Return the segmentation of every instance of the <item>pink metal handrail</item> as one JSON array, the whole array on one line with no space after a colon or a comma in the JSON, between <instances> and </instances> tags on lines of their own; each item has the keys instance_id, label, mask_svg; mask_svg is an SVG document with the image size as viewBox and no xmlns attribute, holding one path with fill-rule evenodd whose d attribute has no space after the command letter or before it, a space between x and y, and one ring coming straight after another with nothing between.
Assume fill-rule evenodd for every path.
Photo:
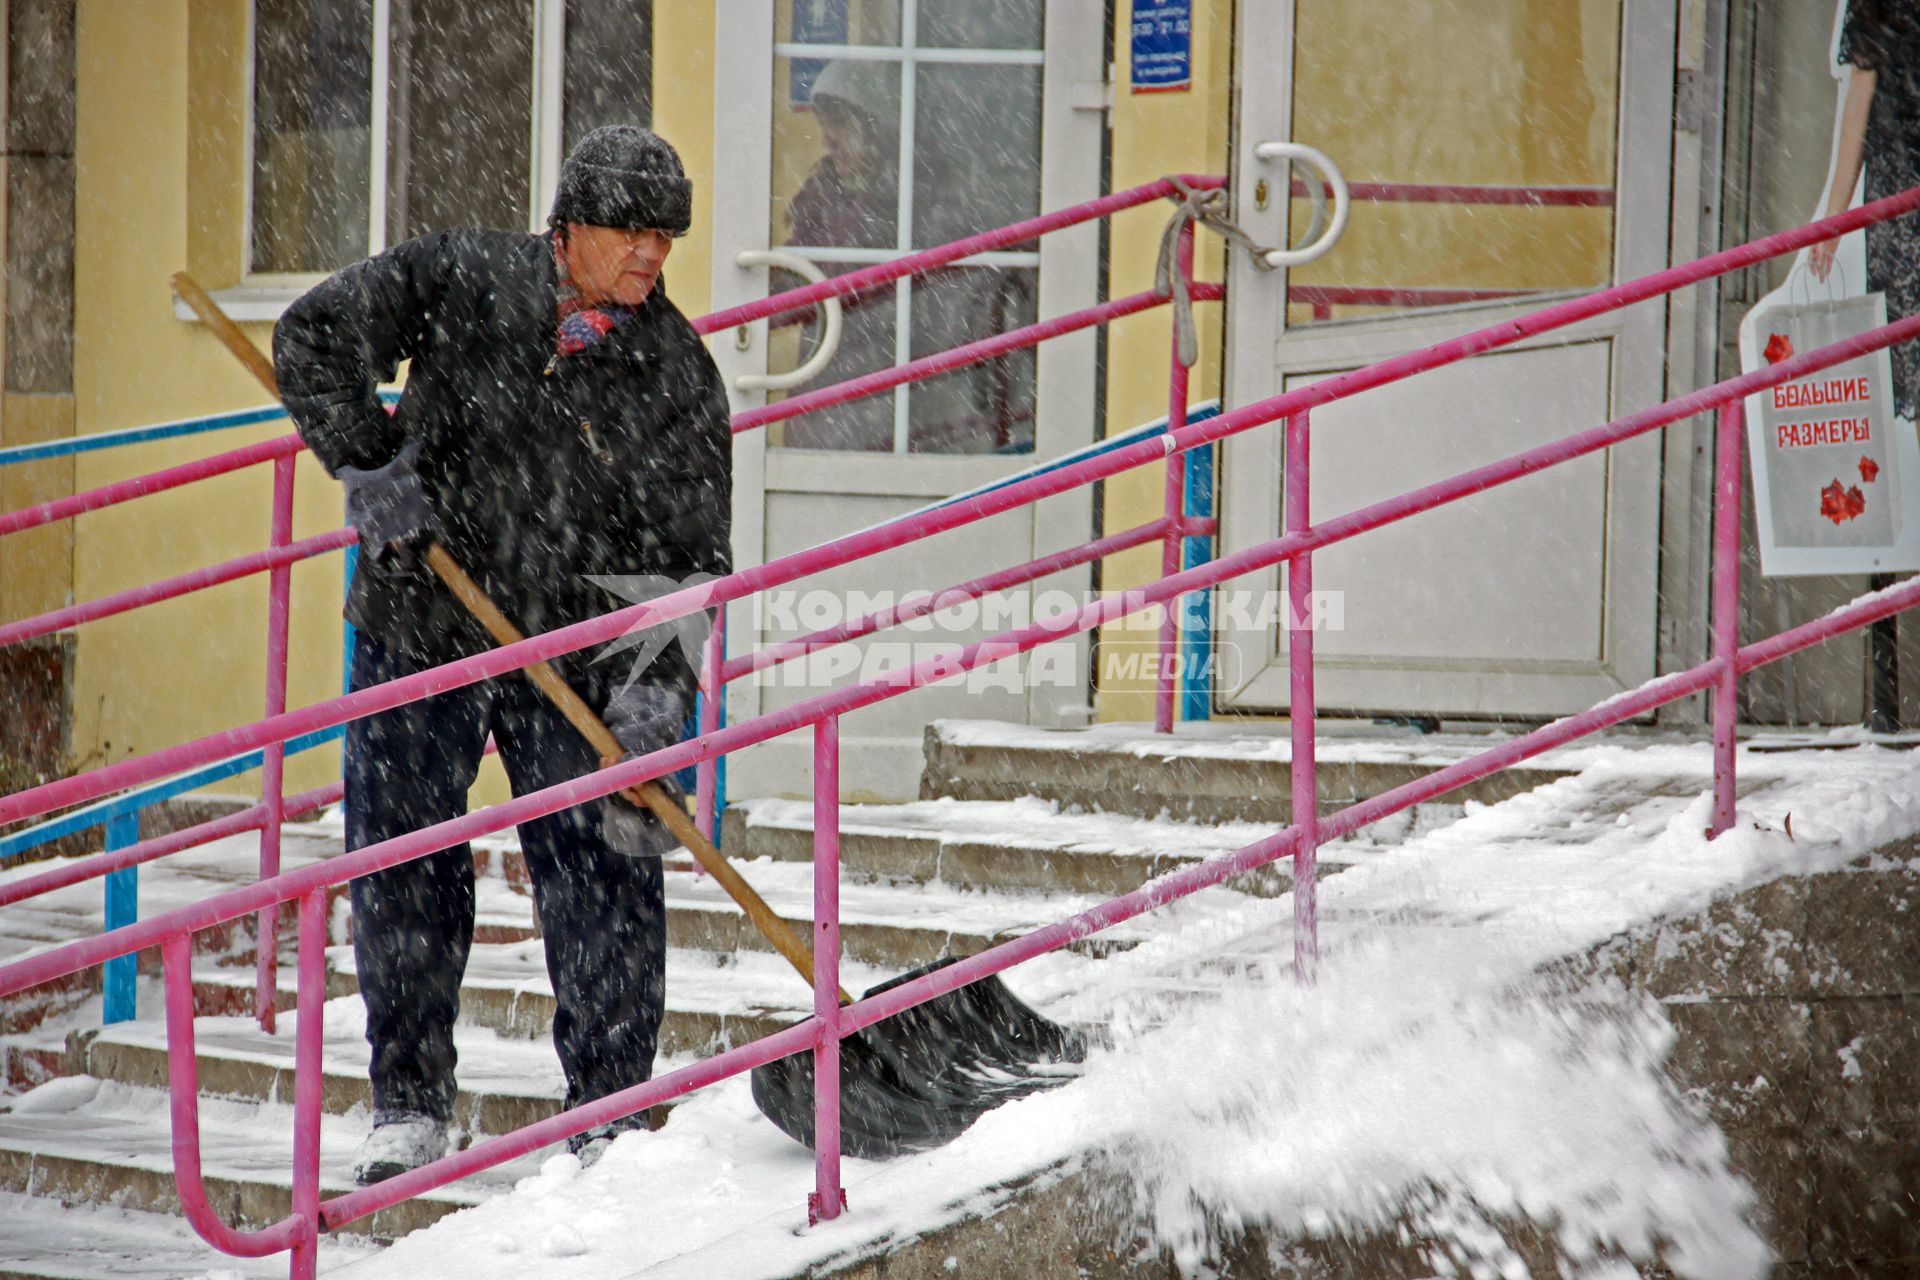
<instances>
[{"instance_id":1,"label":"pink metal handrail","mask_svg":"<svg viewBox=\"0 0 1920 1280\"><path fill-rule=\"evenodd\" d=\"M1470 333L1371 366L1335 375L1198 423L889 524L864 531L705 583L396 681L0 798L0 823L31 816L174 771L486 679L691 613L1012 509L1277 419L1572 324L1920 207L1920 187L1849 211Z\"/></svg>"},{"instance_id":2,"label":"pink metal handrail","mask_svg":"<svg viewBox=\"0 0 1920 1280\"><path fill-rule=\"evenodd\" d=\"M1174 178L1163 178L1120 192L892 260L710 314L693 322L695 330L703 335L805 307L826 298L863 292L906 276L929 271L972 256L1026 242L1047 233L1096 220L1164 198L1181 197ZM1192 190L1213 190L1225 187L1226 179L1217 175L1180 175L1178 180Z\"/></svg>"},{"instance_id":3,"label":"pink metal handrail","mask_svg":"<svg viewBox=\"0 0 1920 1280\"><path fill-rule=\"evenodd\" d=\"M269 596L268 715L285 711L286 625L290 592L289 563L358 542L351 527L333 531L290 546L292 463L303 448L297 437L283 437L76 495L10 516L1 533L109 506L267 460L276 466L273 536L271 549L0 627L0 645L17 642L263 571L273 574ZM791 417L823 402L838 403L875 393L893 385L976 364L1021 347L1167 302L1167 297L1149 293L1063 316L916 361L880 375L820 390L809 399L773 406L772 420ZM903 258L882 268L897 276L925 270L969 253L1157 199L1174 188L1163 179L1084 206ZM262 879L278 867L279 781L285 747L273 742L263 748L265 810L260 853ZM268 944L260 948L255 1013L264 1029L273 1029L277 915L265 908L257 925ZM697 818L705 829L713 830L714 764L706 761L700 769ZM91 871L83 864L60 877L65 884L112 870L104 858ZM836 291L849 292L872 283L863 276L831 282ZM717 665L724 639L724 622L714 631L710 665ZM1219 285L1198 285L1191 291L1200 301L1219 298ZM717 700L709 697L701 708L704 722L717 722ZM1197 186L1219 185L1219 179L1200 179ZM36 877L31 883L51 887L51 880ZM192 846L175 840L168 851ZM717 692L723 680L708 683Z\"/></svg>"},{"instance_id":4,"label":"pink metal handrail","mask_svg":"<svg viewBox=\"0 0 1920 1280\"><path fill-rule=\"evenodd\" d=\"M1158 580L1144 588L1112 595L1043 621L930 658L872 681L822 694L785 708L428 828L400 836L89 939L83 939L0 968L1 996L118 955L156 944L172 933L205 928L283 901L602 796L707 758L732 751L1081 631L1337 542L1659 429L1717 406L1899 342L1920 338L1920 315L1788 359L1556 441ZM1895 590L1829 616L1851 627L1893 611L1885 602L1909 598ZM1726 664L1717 659L1684 674L1711 681ZM1639 697L1638 693L1615 697L1594 710L1609 714ZM1792 647L1803 647L1829 635L1800 628ZM1353 829L1328 819L1320 827L1327 839ZM1758 661L1771 661L1791 649L1775 647ZM1367 810L1358 806L1370 822L1384 814Z\"/></svg>"},{"instance_id":5,"label":"pink metal handrail","mask_svg":"<svg viewBox=\"0 0 1920 1280\"><path fill-rule=\"evenodd\" d=\"M104 486L0 515L0 537L58 520L93 511L263 462L291 456L306 449L298 435L286 435Z\"/></svg>"},{"instance_id":6,"label":"pink metal handrail","mask_svg":"<svg viewBox=\"0 0 1920 1280\"><path fill-rule=\"evenodd\" d=\"M1571 437L1546 451L1534 450L1488 468L1481 468L1411 495L1403 495L1398 504L1404 508L1395 512L1396 501L1379 504L1323 526L1302 532L1290 531L1286 536L1234 556L1215 561L1198 569L1165 577L1145 590L1110 598L1075 612L1071 617L1071 625L1065 626L1057 619L967 647L956 656L947 655L919 664L904 674L897 673L884 680L824 695L783 712L761 717L746 724L717 732L710 737L655 753L651 756L623 765L510 802L493 810L398 838L379 846L372 846L331 862L324 869L339 873L345 879L377 868L367 863L378 855L397 861L429 851L423 848L410 853L403 850L408 842L424 837L441 840L438 848L468 837L452 832L478 817L504 825L509 821L525 820L516 810L536 805L551 805L540 812L551 812L595 795L603 795L638 778L643 770L651 768L653 772L645 776L653 776L694 759L710 757L745 744L749 740L760 740L801 723L824 724L828 717L933 680L944 678L959 670L966 670L988 661L996 661L1010 653L1021 652L1071 630L1083 630L1141 608L1168 601L1187 591L1202 588L1255 568L1298 556L1320 545L1356 534L1380 523L1462 497L1490 486L1607 446L1632 435L1655 429L1692 413L1700 407L1729 402L1753 390L1803 376L1807 373L1853 357L1861 352L1911 338L1920 332L1920 320L1912 320L1883 328L1863 338L1836 344L1776 366L1734 379L1691 397L1684 397L1658 409L1629 417L1603 427ZM1648 706L1690 694L1700 685L1689 682L1696 679L1722 680L1739 665L1739 656L1723 655L1683 675L1686 679L1670 677L1654 682L1633 694L1611 700L1587 713L1543 730L1540 734L1557 729L1572 736L1640 713ZM994 951L898 989L877 1000L867 1001L834 1015L842 1020L842 1030L850 1031L924 998L959 985L977 975L975 962L984 961L991 955L1003 966L1023 957L1014 955L1006 948L996 948ZM1875 599L1836 613L1810 627L1797 629L1796 642L1810 644L1829 634L1858 625L1911 604L1920 590L1910 584L1910 588L1885 594ZM820 1183L816 1193L821 1199L821 1212L830 1214L836 1207L835 1196L827 1193L837 1191L838 1180L833 1171L837 1158L837 1145L832 1139L836 1136L833 1130L823 1126L818 1131L823 1140L823 1149L818 1166ZM306 892L310 899L319 896L311 891L315 886L296 888L294 883L315 869L311 868L224 895L224 901L230 907L275 884L282 890L291 890L257 903L254 910ZM1112 913L1130 910L1129 899L1118 899L1065 925L1067 932L1049 944L1044 944L1039 934L1021 942L1044 949L1046 945L1059 945L1095 926L1103 911L1112 916L1108 924L1126 916ZM131 926L106 936L124 944L132 941L131 935L139 934L171 921L175 928L186 923L182 918L219 900L213 900L139 925ZM345 1219L339 1216L351 1201L361 1212L369 1212L378 1207L365 1192L322 1206L315 1205L314 1211L332 1225ZM598 1112L616 1103L633 1104L635 1090L572 1112L572 1119L584 1128L600 1122ZM316 1070L310 1073L314 1077L313 1120L316 1143L313 1154L317 1155L318 1074L317 1070L318 1040L318 1020L317 1003L302 1000L302 1031L307 1030L306 1004L315 1003L312 1019L315 1029L312 1039L311 1052ZM15 988L5 984L20 981L48 957L36 957L30 961L19 963L0 970L0 994ZM1159 451L1163 454L1175 447L1190 447L1184 438L1201 436L1206 428L1216 427L1220 419L1199 428L1173 430L1164 440L1165 448ZM438 1171L446 1177L458 1176L463 1170L450 1167L465 1157L471 1157L482 1149L478 1148L439 1163L446 1167ZM89 945L84 942L47 954L71 962ZM831 739L830 733L820 732L817 738L817 761L825 764ZM1338 834L1343 828L1335 819L1343 815L1334 815L1321 827L1326 834ZM1285 848L1288 832L1282 832L1270 855L1279 857L1279 850ZM1505 748L1488 753L1470 764L1486 763L1501 755ZM809 1038L818 1053L825 1043L816 1028ZM1781 637L1775 637L1775 656L1791 650ZM316 975L318 971L317 947L302 947L303 968L309 951L316 953L314 963ZM759 1047L763 1048L776 1041L785 1046L787 1032L762 1042ZM1802 233L1816 229L1832 235L1837 228L1815 224L1815 228L1802 228ZM297 1274L301 1272L300 1250L296 1249L295 1264ZM804 720L794 720L793 713L804 710L808 713ZM1290 397L1283 396L1264 403L1270 407ZM608 1115L623 1114L636 1108L627 1104L625 1111L610 1111ZM1256 845L1240 852L1247 855L1261 846ZM1413 784L1411 788L1401 788L1403 792L1417 790L1420 784ZM1486 764L1489 769L1503 767L1499 762ZM400 1194L405 1188L395 1187L388 1194ZM532 1130L523 1130L517 1137L531 1136ZM302 909L303 919L307 912L307 903L303 900ZM1365 809L1364 804L1342 814ZM1496 339L1481 350L1501 343ZM1545 316L1563 309L1553 307ZM383 1188L370 1188L370 1192L380 1193ZM301 1178L301 1170L296 1170L296 1182ZM1147 443L1161 445L1163 440L1155 440ZM1515 322L1516 331L1521 330L1521 322ZM1304 432L1306 424L1302 418L1300 429ZM1197 881L1186 893L1201 885ZM1559 456L1552 456L1551 451L1559 449ZM1018 949L1018 944L1008 944L1009 948ZM895 1001L901 1001L896 1007L888 1007ZM98 943L106 939L95 939L88 942ZM1908 196L1920 195L1920 192L1909 192ZM581 783L586 783L588 787L582 792ZM79 967L85 967L86 961L79 961ZM1313 813L1310 802L1306 812ZM301 1144L296 1140L297 1155ZM801 1024L800 1031L811 1024ZM1382 517L1382 510L1391 513ZM1571 323L1566 318L1559 323ZM1529 735L1528 741L1539 735ZM302 1036L302 1048L307 1038ZM664 1079L655 1085L666 1084ZM1034 477L1042 481L1048 477ZM1881 216L1892 216L1883 211ZM1480 335L1469 335L1469 340ZM938 516L938 511L927 514ZM733 1055L722 1055L730 1060ZM487 1144L490 1149L497 1144ZM317 1189L317 1179L312 1186ZM1194 438L1193 443L1203 442ZM1447 786L1458 784L1450 781Z\"/></svg>"},{"instance_id":7,"label":"pink metal handrail","mask_svg":"<svg viewBox=\"0 0 1920 1280\"><path fill-rule=\"evenodd\" d=\"M812 1020L706 1061L470 1149L386 1183L323 1203L318 1212L331 1228L453 1179L820 1041ZM851 1032L907 1007L1282 856L1297 844L1297 825L1239 850L1159 879L1135 892L839 1011L842 1032ZM1330 839L1545 750L1696 692L1718 679L1724 664L1718 659L1656 681L1410 784L1329 815L1318 824L1322 836ZM225 895L230 918L248 911L261 890L278 890L278 901L313 892L324 884L350 878L406 858L381 856L430 836L442 846L483 833L470 815L285 876L277 886L259 885ZM1117 610L1118 596L1082 612L1107 616L1156 603L1334 540L1324 529L1294 535L1154 584ZM1740 651L1738 665L1743 670L1920 603L1919 580ZM1920 320L1876 331L1866 343L1837 344L1780 367L1721 384L1695 396L1725 401L1920 333ZM599 794L684 764L693 744L683 744L602 772L593 790ZM574 804L581 779L519 799L489 812L511 822ZM981 642L959 661L919 666L915 677L874 683L904 688L951 673L1001 656L993 642ZM1421 510L1487 487L1472 471L1424 500ZM1618 441L1588 434L1565 443L1566 460ZM1545 465L1530 451L1497 466L1517 478ZM214 900L169 914L217 923L206 911ZM0 970L0 995L16 989L18 964ZM1666 425L1665 419L1646 419L1639 433ZM150 933L164 923L158 918L135 929ZM715 743L711 750L733 750L742 742ZM745 725L721 733L741 738ZM844 693L814 699L844 701Z\"/></svg>"},{"instance_id":8,"label":"pink metal handrail","mask_svg":"<svg viewBox=\"0 0 1920 1280\"><path fill-rule=\"evenodd\" d=\"M1074 567L1163 538L1170 527L1164 515L1117 534L1004 569L937 592L928 592L852 621L760 647L724 662L720 679L729 682L804 655L932 614L952 605L1010 587L1024 585L1064 569ZM1216 523L1210 519L1189 519L1178 523L1181 536L1198 536L1213 532Z\"/></svg>"},{"instance_id":9,"label":"pink metal handrail","mask_svg":"<svg viewBox=\"0 0 1920 1280\"><path fill-rule=\"evenodd\" d=\"M1079 331L1169 303L1169 296L1148 290L1040 322L794 396L733 415L733 430L736 434L886 390L902 384L969 367L1064 334ZM1224 296L1224 288L1217 283L1195 282L1190 293L1194 301L1217 301Z\"/></svg>"},{"instance_id":10,"label":"pink metal handrail","mask_svg":"<svg viewBox=\"0 0 1920 1280\"><path fill-rule=\"evenodd\" d=\"M357 543L357 533L348 526L181 574L0 626L0 648L225 583L266 571L284 572L285 567Z\"/></svg>"},{"instance_id":11,"label":"pink metal handrail","mask_svg":"<svg viewBox=\"0 0 1920 1280\"><path fill-rule=\"evenodd\" d=\"M161 858L161 857L232 835L263 829L267 810L262 803L232 813L117 849L68 861L55 869L0 884L0 907ZM336 781L285 798L282 812L296 814L338 803L343 798L344 782Z\"/></svg>"}]
</instances>

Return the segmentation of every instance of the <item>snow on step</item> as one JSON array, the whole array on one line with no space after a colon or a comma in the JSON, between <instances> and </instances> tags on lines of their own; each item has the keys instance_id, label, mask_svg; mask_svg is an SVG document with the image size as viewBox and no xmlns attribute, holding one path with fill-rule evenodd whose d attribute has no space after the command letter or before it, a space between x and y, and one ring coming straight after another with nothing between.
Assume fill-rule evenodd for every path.
<instances>
[{"instance_id":1,"label":"snow on step","mask_svg":"<svg viewBox=\"0 0 1920 1280\"><path fill-rule=\"evenodd\" d=\"M1045 895L968 891L941 884L887 885L843 882L839 896L842 943L847 955L905 969L950 954L971 954L1099 904L1106 895L1062 893ZM736 860L743 877L757 889L777 914L794 923L813 921L813 868L807 863L761 858ZM742 923L715 940L722 946L768 947L714 879L689 877L667 884L668 911L738 917ZM1097 954L1137 941L1142 935L1138 927L1124 924L1087 938L1083 948Z\"/></svg>"},{"instance_id":2,"label":"snow on step","mask_svg":"<svg viewBox=\"0 0 1920 1280\"><path fill-rule=\"evenodd\" d=\"M1120 754L1147 760L1216 760L1288 762L1291 758L1290 726L1285 722L1230 719L1179 722L1170 735L1157 733L1149 723L1105 722L1075 729L1050 729L1002 721L944 719L930 722L927 733L941 744L1075 755ZM1440 769L1486 750L1510 735L1495 732L1427 733L1368 722L1321 719L1316 726L1315 760L1324 766L1374 762ZM1562 771L1575 767L1562 750L1537 756L1528 764Z\"/></svg>"},{"instance_id":3,"label":"snow on step","mask_svg":"<svg viewBox=\"0 0 1920 1280\"><path fill-rule=\"evenodd\" d=\"M855 880L934 881L954 888L1118 895L1140 887L1148 878L1238 849L1275 833L1275 823L1239 821L1212 823L1141 817L1124 813L1068 811L1058 801L1027 797L1004 801L940 798L903 803L842 806L840 821L842 874ZM775 797L740 801L729 807L728 837L738 850L788 861L811 859L812 803ZM1376 842L1360 838L1326 845L1320 865L1332 871L1370 854ZM1290 879L1290 863L1282 861L1235 885L1249 892L1282 892Z\"/></svg>"},{"instance_id":4,"label":"snow on step","mask_svg":"<svg viewBox=\"0 0 1920 1280\"><path fill-rule=\"evenodd\" d=\"M216 1253L178 1216L102 1206L64 1206L55 1200L0 1191L0 1275L66 1280L172 1280L214 1272L247 1280L287 1275L285 1255L259 1259L232 1258ZM323 1275L376 1252L377 1245L351 1236L327 1235L320 1242L319 1269Z\"/></svg>"},{"instance_id":5,"label":"snow on step","mask_svg":"<svg viewBox=\"0 0 1920 1280\"><path fill-rule=\"evenodd\" d=\"M811 1014L811 990L784 958L770 952L744 951L729 955L670 946L666 961L666 1002L669 1016L676 1012L740 1016L775 1015L786 1021ZM531 997L541 1004L541 1015L549 1013L553 996L542 940L472 947L462 985L462 1018L467 1020L477 1002L493 996L508 1002L517 997ZM847 961L841 965L845 985L877 983L892 975L882 967ZM329 948L329 965L333 972L350 978L356 971L351 947Z\"/></svg>"},{"instance_id":6,"label":"snow on step","mask_svg":"<svg viewBox=\"0 0 1920 1280\"><path fill-rule=\"evenodd\" d=\"M550 1041L512 1037L462 1022L454 1027L461 1098L456 1105L455 1124L497 1134L557 1111L566 1086ZM248 1017L203 1017L195 1019L195 1044L202 1096L227 1096L269 1102L292 1098L295 1019L283 1017L270 1035ZM84 1061L91 1073L125 1083L164 1088L167 1080L167 1033L163 1018L152 1018L91 1029L82 1034ZM367 1081L370 1050L364 1036L364 1006L357 994L326 1002L323 1059L327 1109L338 1114L370 1102Z\"/></svg>"},{"instance_id":7,"label":"snow on step","mask_svg":"<svg viewBox=\"0 0 1920 1280\"><path fill-rule=\"evenodd\" d=\"M109 1200L128 1208L176 1213L168 1093L85 1076L67 1076L14 1098L0 1112L0 1190L30 1192L64 1200ZM292 1107L202 1097L199 1104L202 1165L210 1185L225 1187L214 1199L251 1226L265 1225L286 1213L291 1182ZM422 1222L460 1205L479 1203L539 1167L540 1155L535 1153L428 1194L407 1216ZM322 1193L339 1194L352 1189L350 1157L367 1130L365 1114L322 1117Z\"/></svg>"},{"instance_id":8,"label":"snow on step","mask_svg":"<svg viewBox=\"0 0 1920 1280\"><path fill-rule=\"evenodd\" d=\"M192 904L257 879L258 834L242 833L144 864L139 869L139 908L143 919ZM0 931L0 964L10 963L56 946L101 933L104 927L104 883L96 878L7 906L4 931ZM336 839L292 827L283 841L282 869L293 871L340 852ZM77 858L60 858L9 866L0 871L0 884L30 878L71 864Z\"/></svg>"}]
</instances>

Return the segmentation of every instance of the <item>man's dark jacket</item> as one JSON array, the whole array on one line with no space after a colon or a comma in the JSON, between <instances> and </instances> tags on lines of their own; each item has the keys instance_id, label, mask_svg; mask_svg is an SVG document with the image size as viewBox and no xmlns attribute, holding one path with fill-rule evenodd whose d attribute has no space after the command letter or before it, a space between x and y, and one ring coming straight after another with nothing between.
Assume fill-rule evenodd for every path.
<instances>
[{"instance_id":1,"label":"man's dark jacket","mask_svg":"<svg viewBox=\"0 0 1920 1280\"><path fill-rule=\"evenodd\" d=\"M302 437L329 470L379 467L418 439L417 467L443 543L528 635L572 624L628 604L587 580L589 575L723 575L730 571L730 420L720 375L692 327L657 285L636 314L584 352L556 359L556 267L551 236L458 229L416 239L335 274L292 304L275 329L273 354L281 392ZM436 663L482 651L492 643L419 558L378 564L362 555L346 610L349 620L389 646ZM593 648L562 660L562 669L596 704L626 673L620 660L590 666ZM396 414L387 414L376 392L406 358L413 361ZM645 680L685 686L692 673L682 660L655 661Z\"/></svg>"}]
</instances>

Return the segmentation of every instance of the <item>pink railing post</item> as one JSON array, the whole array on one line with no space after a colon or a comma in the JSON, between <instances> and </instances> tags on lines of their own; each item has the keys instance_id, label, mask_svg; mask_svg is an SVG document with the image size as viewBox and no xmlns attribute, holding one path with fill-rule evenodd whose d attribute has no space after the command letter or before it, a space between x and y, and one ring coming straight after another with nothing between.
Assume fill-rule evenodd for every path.
<instances>
[{"instance_id":1,"label":"pink railing post","mask_svg":"<svg viewBox=\"0 0 1920 1280\"><path fill-rule=\"evenodd\" d=\"M1713 695L1714 803L1710 837L1716 837L1732 827L1735 815L1735 749L1736 743L1739 568L1740 473L1744 413L1742 401L1736 398L1720 406L1716 444L1716 471L1713 548L1712 618L1713 658L1718 667Z\"/></svg>"},{"instance_id":2,"label":"pink railing post","mask_svg":"<svg viewBox=\"0 0 1920 1280\"><path fill-rule=\"evenodd\" d=\"M291 564L284 564L270 570L267 633L265 716L270 719L286 711ZM262 803L265 813L259 848L259 879L266 880L279 874L282 817L285 743L277 740L263 746ZM263 908L256 920L256 1019L261 1028L270 1033L274 1030L277 978L278 906ZM292 517L296 456L290 454L275 459L269 545L272 549L288 545L292 539Z\"/></svg>"},{"instance_id":3,"label":"pink railing post","mask_svg":"<svg viewBox=\"0 0 1920 1280\"><path fill-rule=\"evenodd\" d=\"M240 1257L262 1257L305 1245L312 1252L318 1219L304 1220L294 1214L269 1227L249 1232L236 1231L221 1219L208 1198L202 1172L198 1118L193 985L191 971L191 932L181 931L168 936L161 942L168 1051L171 1140L175 1190L183 1213L198 1234L220 1252Z\"/></svg>"},{"instance_id":4,"label":"pink railing post","mask_svg":"<svg viewBox=\"0 0 1920 1280\"><path fill-rule=\"evenodd\" d=\"M840 958L839 885L838 715L821 718L814 730L814 1012L818 1028L815 1046L815 1126L816 1186L808 1201L810 1225L836 1218L846 1204L841 1182L840 1045L839 962Z\"/></svg>"},{"instance_id":5,"label":"pink railing post","mask_svg":"<svg viewBox=\"0 0 1920 1280\"><path fill-rule=\"evenodd\" d=\"M1293 823L1299 833L1293 850L1294 952L1296 979L1307 984L1315 980L1318 960L1317 917L1317 778L1315 745L1316 712L1314 688L1311 551L1301 551L1287 561L1290 692L1289 714L1291 745L1289 768ZM1309 414L1304 410L1286 419L1284 442L1284 502L1287 534L1307 533L1309 526Z\"/></svg>"},{"instance_id":6,"label":"pink railing post","mask_svg":"<svg viewBox=\"0 0 1920 1280\"><path fill-rule=\"evenodd\" d=\"M713 625L702 655L701 698L698 731L703 736L714 732L720 725L722 702L725 696L725 657L726 605L715 606ZM716 798L717 790L718 757L703 760L696 768L696 826L717 846L720 840Z\"/></svg>"},{"instance_id":7,"label":"pink railing post","mask_svg":"<svg viewBox=\"0 0 1920 1280\"><path fill-rule=\"evenodd\" d=\"M1178 601L1166 605L1159 628L1155 723L1156 733L1170 734L1173 728L1179 659ZM1180 571L1184 531L1185 453L1175 452L1168 455L1165 464L1163 502L1165 525L1162 546L1161 577L1168 577ZM1175 313L1170 344L1168 433L1179 432L1185 428L1190 373L1180 357L1180 314ZM1193 223L1183 224L1177 244L1175 268L1182 281L1191 282L1194 246Z\"/></svg>"},{"instance_id":8,"label":"pink railing post","mask_svg":"<svg viewBox=\"0 0 1920 1280\"><path fill-rule=\"evenodd\" d=\"M298 949L295 1066L295 1103L292 1190L292 1215L313 1227L294 1248L290 1268L291 1280L313 1280L316 1274L320 1192L320 1138L323 1097L322 1053L324 1040L325 950L327 939L326 889L316 887L298 900Z\"/></svg>"}]
</instances>

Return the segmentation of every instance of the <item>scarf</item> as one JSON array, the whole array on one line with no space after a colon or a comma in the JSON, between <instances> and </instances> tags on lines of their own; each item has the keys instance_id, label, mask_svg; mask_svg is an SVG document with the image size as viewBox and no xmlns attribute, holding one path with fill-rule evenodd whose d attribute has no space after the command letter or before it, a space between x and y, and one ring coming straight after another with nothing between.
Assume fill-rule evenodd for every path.
<instances>
[{"instance_id":1,"label":"scarf","mask_svg":"<svg viewBox=\"0 0 1920 1280\"><path fill-rule=\"evenodd\" d=\"M554 242L558 322L556 341L557 356L564 357L581 352L601 341L604 337L637 313L638 308L610 303L593 306L588 304L572 280L562 241L556 235Z\"/></svg>"}]
</instances>

